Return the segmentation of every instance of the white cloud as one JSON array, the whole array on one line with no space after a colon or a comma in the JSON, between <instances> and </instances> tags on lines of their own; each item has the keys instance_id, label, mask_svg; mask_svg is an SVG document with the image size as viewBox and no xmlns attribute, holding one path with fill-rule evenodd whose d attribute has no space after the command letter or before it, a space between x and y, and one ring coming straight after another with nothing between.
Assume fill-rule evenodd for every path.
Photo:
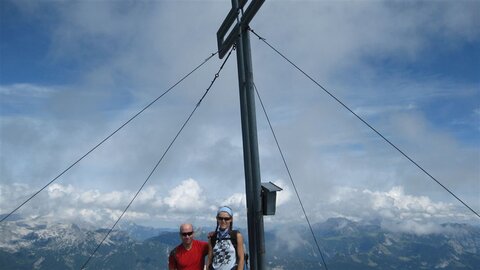
<instances>
[{"instance_id":1,"label":"white cloud","mask_svg":"<svg viewBox=\"0 0 480 270\"><path fill-rule=\"evenodd\" d=\"M290 186L285 184L283 180L282 180L273 181L273 183L283 189L277 193L276 198L276 205L279 206L283 205L289 202L290 202L291 198L293 194L291 190L290 191Z\"/></svg>"},{"instance_id":2,"label":"white cloud","mask_svg":"<svg viewBox=\"0 0 480 270\"><path fill-rule=\"evenodd\" d=\"M48 87L39 85L24 83L16 83L11 85L0 85L0 95L3 96L2 102L5 102L5 98L26 97L35 98L45 97L56 91L52 87Z\"/></svg>"},{"instance_id":3,"label":"white cloud","mask_svg":"<svg viewBox=\"0 0 480 270\"><path fill-rule=\"evenodd\" d=\"M384 226L396 231L409 231L421 234L438 231L438 224L445 222L468 220L468 215L458 211L458 207L442 202L435 202L425 196L415 196L406 194L403 188L398 185L388 190L384 191L338 187L327 197L325 203L314 204L304 203L311 222L317 222L332 216L342 216L354 220L367 220L380 219ZM86 223L108 224L117 219L134 193L114 191L103 193L97 190L82 191L75 189L72 185L64 186L55 182L43 196L39 195L35 200L39 200L34 207L26 205L19 213L23 215L49 216L54 219L61 219L73 220ZM168 224L176 224L175 220L194 220L201 225L210 224L212 215L217 209L218 205L211 205L202 193L202 189L195 179L186 179L169 191L163 202L159 202L160 194L158 187L153 186L146 189L146 195L139 202L135 201L131 208L127 212L124 218L139 222L171 222ZM298 208L294 207L296 199L293 204L289 203L291 195L286 186L283 191L277 193L277 214L267 219L268 224L275 223L288 225L304 222ZM223 200L219 205L230 205L234 210L238 222L245 222L246 210L245 194L241 193L233 193ZM11 186L0 185L3 200L11 201L18 201L18 194L8 193L4 191L21 189L24 194L32 193L31 189L26 186L17 185ZM284 186L280 179L277 184ZM286 193L285 197L281 197L282 192ZM295 248L296 242L291 248Z\"/></svg>"},{"instance_id":4,"label":"white cloud","mask_svg":"<svg viewBox=\"0 0 480 270\"><path fill-rule=\"evenodd\" d=\"M87 204L96 202L101 195L99 191L97 190L89 190L82 193L81 193L80 197L80 201Z\"/></svg>"},{"instance_id":5,"label":"white cloud","mask_svg":"<svg viewBox=\"0 0 480 270\"><path fill-rule=\"evenodd\" d=\"M98 199L98 203L100 204L104 204L111 207L118 207L123 204L125 206L128 201L129 194L131 197L131 194L126 192L113 191L103 194Z\"/></svg>"},{"instance_id":6,"label":"white cloud","mask_svg":"<svg viewBox=\"0 0 480 270\"><path fill-rule=\"evenodd\" d=\"M222 200L221 205L224 205L229 206L233 208L245 208L246 206L246 197L245 193L235 193L229 197L223 201Z\"/></svg>"},{"instance_id":7,"label":"white cloud","mask_svg":"<svg viewBox=\"0 0 480 270\"><path fill-rule=\"evenodd\" d=\"M474 115L478 117L480 116L480 108L475 108L473 112Z\"/></svg>"},{"instance_id":8,"label":"white cloud","mask_svg":"<svg viewBox=\"0 0 480 270\"><path fill-rule=\"evenodd\" d=\"M48 193L50 197L50 198L55 199L70 195L73 193L74 189L72 185L63 186L59 184L55 183L48 187ZM72 199L74 198L69 198Z\"/></svg>"},{"instance_id":9,"label":"white cloud","mask_svg":"<svg viewBox=\"0 0 480 270\"><path fill-rule=\"evenodd\" d=\"M362 117L368 117L389 113L393 113L405 111L408 111L416 108L416 106L412 104L410 104L403 106L398 105L392 106L394 105L388 106L378 106L364 107L360 107L355 109L354 112Z\"/></svg>"},{"instance_id":10,"label":"white cloud","mask_svg":"<svg viewBox=\"0 0 480 270\"><path fill-rule=\"evenodd\" d=\"M96 223L100 221L103 221L103 219L102 215L98 213L98 210L86 209L79 209L79 211L77 210L70 211L72 210L70 210L66 213L74 213L74 215L68 217L79 218L75 215L79 215L80 219L86 221L84 222Z\"/></svg>"},{"instance_id":11,"label":"white cloud","mask_svg":"<svg viewBox=\"0 0 480 270\"><path fill-rule=\"evenodd\" d=\"M174 188L169 192L169 196L164 199L165 204L167 204L171 209L180 210L203 209L206 205L206 199L202 192L203 192L197 181L193 179L189 179L182 181L182 183Z\"/></svg>"},{"instance_id":12,"label":"white cloud","mask_svg":"<svg viewBox=\"0 0 480 270\"><path fill-rule=\"evenodd\" d=\"M94 223L103 226L117 219L134 196L134 192L117 191L102 192L98 190L85 190L77 189L72 185L64 185L55 182L45 190L37 195L32 201L36 201L34 205L27 205L17 212L21 215L30 216L47 217L51 219L64 220L73 220L77 222ZM129 219L139 222L151 220L152 216L159 216L167 220L173 217L184 219L197 214L200 209L205 217L211 213L205 208L207 204L205 198L201 193L202 189L194 179L187 179L169 191L164 203L161 198L159 186L151 186L142 191L126 213L123 219ZM12 205L19 204L24 198L23 194L33 194L34 190L26 185L15 184L11 185L0 184L0 208L2 213L12 210L6 207ZM140 194L145 191L144 195Z\"/></svg>"},{"instance_id":13,"label":"white cloud","mask_svg":"<svg viewBox=\"0 0 480 270\"><path fill-rule=\"evenodd\" d=\"M385 220L386 224L396 224L394 227L405 231L411 225L411 230L421 233L423 228L427 232L433 230L432 224L438 224L442 222L450 222L454 220L461 222L469 219L469 215L463 211L458 211L461 206L456 206L450 203L440 202L435 202L425 196L415 196L406 194L402 186L396 186L386 191L361 190L347 187L338 187L331 195L329 199L328 204L325 208L326 211L334 211L338 215L350 218L356 220L371 220L376 219Z\"/></svg>"},{"instance_id":14,"label":"white cloud","mask_svg":"<svg viewBox=\"0 0 480 270\"><path fill-rule=\"evenodd\" d=\"M285 247L290 252L300 247L308 246L309 242L307 238L303 235L301 233L298 229L293 229L290 227L286 226L280 228L275 231L275 239L278 239L272 249L278 250L280 249L285 251Z\"/></svg>"},{"instance_id":15,"label":"white cloud","mask_svg":"<svg viewBox=\"0 0 480 270\"><path fill-rule=\"evenodd\" d=\"M435 203L431 201L428 197L424 196L417 196L406 195L402 187L397 186L386 192L373 192L368 190L364 190L363 193L367 194L372 197L373 207L371 207L375 210L380 210L384 208L392 208L400 212L404 212L400 215L408 215L408 213L422 213L428 215L435 215L443 211L447 211L451 210L452 205L448 205L443 203Z\"/></svg>"},{"instance_id":16,"label":"white cloud","mask_svg":"<svg viewBox=\"0 0 480 270\"><path fill-rule=\"evenodd\" d=\"M137 197L135 201L138 204L153 204L158 207L162 205L162 199L160 195L158 193L157 187L154 187L151 186L143 188L139 195Z\"/></svg>"},{"instance_id":17,"label":"white cloud","mask_svg":"<svg viewBox=\"0 0 480 270\"><path fill-rule=\"evenodd\" d=\"M406 220L393 222L390 220L384 220L381 224L382 228L389 231L400 232L410 233L414 233L418 235L423 235L428 234L445 232L448 229L443 227L437 223L421 221L411 220Z\"/></svg>"}]
</instances>

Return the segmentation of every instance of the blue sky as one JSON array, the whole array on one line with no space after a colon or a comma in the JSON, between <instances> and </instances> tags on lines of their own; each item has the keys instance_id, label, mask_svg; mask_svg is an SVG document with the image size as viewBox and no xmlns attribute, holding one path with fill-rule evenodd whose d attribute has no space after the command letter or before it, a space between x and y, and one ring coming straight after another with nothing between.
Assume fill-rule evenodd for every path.
<instances>
[{"instance_id":1,"label":"blue sky","mask_svg":"<svg viewBox=\"0 0 480 270\"><path fill-rule=\"evenodd\" d=\"M0 212L6 212L44 185L216 50L216 32L229 9L230 1L1 1L0 64ZM370 123L476 210L480 210L480 48L480 22L475 13L480 7L477 1L414 1L402 2L368 1L343 2L331 1L267 1L251 24L252 28ZM479 222L476 218L446 192L260 41L252 35L252 51L255 82L262 96L308 213L315 222L339 216L360 220L380 218L392 223ZM245 225L244 188L236 63L232 56L204 102L163 162L126 218L142 224L158 226L173 226L186 220L202 225L210 225L216 206L230 203L238 213L238 220ZM109 224L134 194L207 87L222 61L215 57L124 129L21 209L19 213L30 218L42 216ZM266 219L268 226L301 221L301 211L262 112L257 111L262 179L282 185L277 216Z\"/></svg>"}]
</instances>

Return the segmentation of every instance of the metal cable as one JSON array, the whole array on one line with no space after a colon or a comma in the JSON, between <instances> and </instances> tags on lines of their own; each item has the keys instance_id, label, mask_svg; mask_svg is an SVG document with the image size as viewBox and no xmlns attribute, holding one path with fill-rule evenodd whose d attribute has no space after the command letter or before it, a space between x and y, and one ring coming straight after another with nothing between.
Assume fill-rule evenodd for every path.
<instances>
[{"instance_id":1,"label":"metal cable","mask_svg":"<svg viewBox=\"0 0 480 270\"><path fill-rule=\"evenodd\" d=\"M317 240L308 217L299 194L288 166L282 150L276 136L275 132L273 128L266 110L262 100L255 84L253 84L258 98L259 100L265 116L268 123L273 136L282 159L295 192L301 207L309 228L313 237L316 246L320 254L323 264L324 265L326 270L328 270L327 264L326 263L322 252L320 248Z\"/></svg>"},{"instance_id":2,"label":"metal cable","mask_svg":"<svg viewBox=\"0 0 480 270\"><path fill-rule=\"evenodd\" d=\"M39 190L32 195L26 200L8 214L1 219L0 223L4 221L24 205L32 199L42 191L54 182L78 163L95 150L101 145L133 120L147 109L170 91L202 66L218 53L218 52L213 53L200 64L197 66L159 96L147 105L118 128L113 132L101 141L86 153L78 159Z\"/></svg>"},{"instance_id":3,"label":"metal cable","mask_svg":"<svg viewBox=\"0 0 480 270\"><path fill-rule=\"evenodd\" d=\"M373 131L379 136L386 142L395 149L434 181L455 198L473 213L480 218L480 215L466 203L462 200L445 186L422 167L394 144L372 126L365 120L351 109L334 95L315 80L285 56L270 44L266 40L266 39L260 36L251 29L249 29L250 31L266 44L278 54L298 70L330 96L341 105L356 117Z\"/></svg>"},{"instance_id":4,"label":"metal cable","mask_svg":"<svg viewBox=\"0 0 480 270\"><path fill-rule=\"evenodd\" d=\"M226 62L231 54L233 50L232 48L229 53L208 87L198 102L177 133L161 157L155 165L149 174L132 199L123 211L122 213L101 241L82 266L81 269L85 269L86 266L97 251L110 234L129 208L143 188L147 183L163 159L174 143L189 121L211 88L218 77L220 72L223 68Z\"/></svg>"}]
</instances>

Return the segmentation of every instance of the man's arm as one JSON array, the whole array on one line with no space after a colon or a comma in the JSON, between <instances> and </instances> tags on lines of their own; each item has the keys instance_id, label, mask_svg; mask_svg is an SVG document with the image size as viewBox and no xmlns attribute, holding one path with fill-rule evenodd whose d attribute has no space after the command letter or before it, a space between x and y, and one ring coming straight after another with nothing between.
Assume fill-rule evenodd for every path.
<instances>
[{"instance_id":1,"label":"man's arm","mask_svg":"<svg viewBox=\"0 0 480 270\"><path fill-rule=\"evenodd\" d=\"M171 270L176 270L176 264L175 253L175 249L173 249L170 253L168 260L168 269Z\"/></svg>"}]
</instances>

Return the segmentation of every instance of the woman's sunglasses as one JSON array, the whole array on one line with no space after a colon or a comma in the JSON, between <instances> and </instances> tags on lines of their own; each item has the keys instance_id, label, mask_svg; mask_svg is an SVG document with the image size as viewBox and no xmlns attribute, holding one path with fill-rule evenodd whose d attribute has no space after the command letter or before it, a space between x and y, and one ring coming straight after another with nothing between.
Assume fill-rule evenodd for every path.
<instances>
[{"instance_id":1,"label":"woman's sunglasses","mask_svg":"<svg viewBox=\"0 0 480 270\"><path fill-rule=\"evenodd\" d=\"M217 217L217 220L222 221L230 221L231 219L231 217Z\"/></svg>"}]
</instances>

